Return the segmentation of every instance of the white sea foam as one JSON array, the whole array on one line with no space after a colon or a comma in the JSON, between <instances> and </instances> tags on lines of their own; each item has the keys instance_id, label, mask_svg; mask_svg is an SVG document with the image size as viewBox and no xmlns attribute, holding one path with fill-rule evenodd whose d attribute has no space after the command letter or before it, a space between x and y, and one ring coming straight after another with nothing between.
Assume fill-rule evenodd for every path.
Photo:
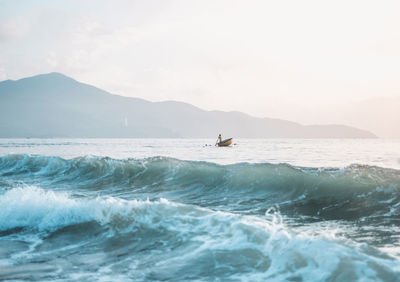
<instances>
[{"instance_id":1,"label":"white sea foam","mask_svg":"<svg viewBox=\"0 0 400 282\"><path fill-rule=\"evenodd\" d=\"M159 261L144 271L155 272L168 268L172 272L178 269L189 270L198 266L198 260L214 261L212 267L216 269L235 269L230 278L244 280L277 280L300 279L307 281L341 280L347 277L355 277L364 281L379 280L380 275L398 275L400 270L398 261L368 254L344 244L331 236L330 239L322 236L313 236L303 233L294 232L286 227L281 219L265 219L214 211L194 206L179 204L167 200L149 201L124 200L112 197L87 199L73 198L65 193L48 191L36 187L13 188L0 196L0 230L21 227L42 231L51 231L64 226L91 221L122 231L133 232L146 229L165 230L193 247L182 252L179 248L170 251L169 261Z\"/></svg>"},{"instance_id":2,"label":"white sea foam","mask_svg":"<svg viewBox=\"0 0 400 282\"><path fill-rule=\"evenodd\" d=\"M92 203L77 200L69 198L67 194L61 193L56 193L52 191L47 191L34 187L19 187L6 191L0 198L0 230L5 230L17 227L27 227L42 230L52 230L64 226L72 224L91 220L92 213L91 209L95 208Z\"/></svg>"}]
</instances>

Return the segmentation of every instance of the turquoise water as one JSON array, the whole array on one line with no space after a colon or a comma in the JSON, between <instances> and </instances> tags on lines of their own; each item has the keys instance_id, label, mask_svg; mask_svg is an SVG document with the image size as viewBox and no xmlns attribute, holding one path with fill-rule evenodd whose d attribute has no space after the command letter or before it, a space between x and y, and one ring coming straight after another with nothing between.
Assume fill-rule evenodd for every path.
<instances>
[{"instance_id":1,"label":"turquoise water","mask_svg":"<svg viewBox=\"0 0 400 282\"><path fill-rule=\"evenodd\" d=\"M212 147L214 140L158 139L0 139L0 280L121 281L131 280L178 281L186 280L213 281L398 281L400 276L400 140L235 140L235 146L228 148Z\"/></svg>"}]
</instances>

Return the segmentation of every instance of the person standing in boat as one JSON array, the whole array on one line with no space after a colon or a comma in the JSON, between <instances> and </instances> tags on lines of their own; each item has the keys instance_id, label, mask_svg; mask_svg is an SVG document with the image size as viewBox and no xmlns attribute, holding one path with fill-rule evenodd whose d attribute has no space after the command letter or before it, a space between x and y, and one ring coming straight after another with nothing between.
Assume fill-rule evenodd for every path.
<instances>
[{"instance_id":1,"label":"person standing in boat","mask_svg":"<svg viewBox=\"0 0 400 282\"><path fill-rule=\"evenodd\" d=\"M220 133L217 139L217 141L215 145L217 145L217 144L222 142L222 136Z\"/></svg>"}]
</instances>

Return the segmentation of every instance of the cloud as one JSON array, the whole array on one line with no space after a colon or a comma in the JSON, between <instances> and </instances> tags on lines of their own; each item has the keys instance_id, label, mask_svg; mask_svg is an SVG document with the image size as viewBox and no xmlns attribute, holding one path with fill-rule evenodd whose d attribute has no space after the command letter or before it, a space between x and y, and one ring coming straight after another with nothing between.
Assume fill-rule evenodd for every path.
<instances>
[{"instance_id":1,"label":"cloud","mask_svg":"<svg viewBox=\"0 0 400 282\"><path fill-rule=\"evenodd\" d=\"M5 69L1 64L1 61L0 63L0 81L6 80L7 79L7 75Z\"/></svg>"},{"instance_id":2,"label":"cloud","mask_svg":"<svg viewBox=\"0 0 400 282\"><path fill-rule=\"evenodd\" d=\"M45 61L50 67L55 68L59 65L59 60L55 52L54 51L50 51L49 53L48 51L47 58L46 56Z\"/></svg>"},{"instance_id":3,"label":"cloud","mask_svg":"<svg viewBox=\"0 0 400 282\"><path fill-rule=\"evenodd\" d=\"M20 38L29 33L30 27L27 21L22 19L18 17L14 17L6 19L2 22L0 22L0 42L6 43L5 42Z\"/></svg>"}]
</instances>

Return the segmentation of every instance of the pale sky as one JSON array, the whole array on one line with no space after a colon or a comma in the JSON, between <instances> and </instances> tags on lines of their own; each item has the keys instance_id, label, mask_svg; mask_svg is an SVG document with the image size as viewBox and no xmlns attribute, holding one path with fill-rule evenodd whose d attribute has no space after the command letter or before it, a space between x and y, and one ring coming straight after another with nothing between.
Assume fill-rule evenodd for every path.
<instances>
[{"instance_id":1,"label":"pale sky","mask_svg":"<svg viewBox=\"0 0 400 282\"><path fill-rule=\"evenodd\" d=\"M342 123L370 130L382 137L400 137L400 114L397 110L400 105L400 1L337 0L331 1L316 0L312 1L287 0L271 1L200 0L84 1L0 1L0 80L13 79L56 71L116 94L142 98L152 101L174 100L186 102L207 110L238 110L255 116L285 119L306 124Z\"/></svg>"}]
</instances>

